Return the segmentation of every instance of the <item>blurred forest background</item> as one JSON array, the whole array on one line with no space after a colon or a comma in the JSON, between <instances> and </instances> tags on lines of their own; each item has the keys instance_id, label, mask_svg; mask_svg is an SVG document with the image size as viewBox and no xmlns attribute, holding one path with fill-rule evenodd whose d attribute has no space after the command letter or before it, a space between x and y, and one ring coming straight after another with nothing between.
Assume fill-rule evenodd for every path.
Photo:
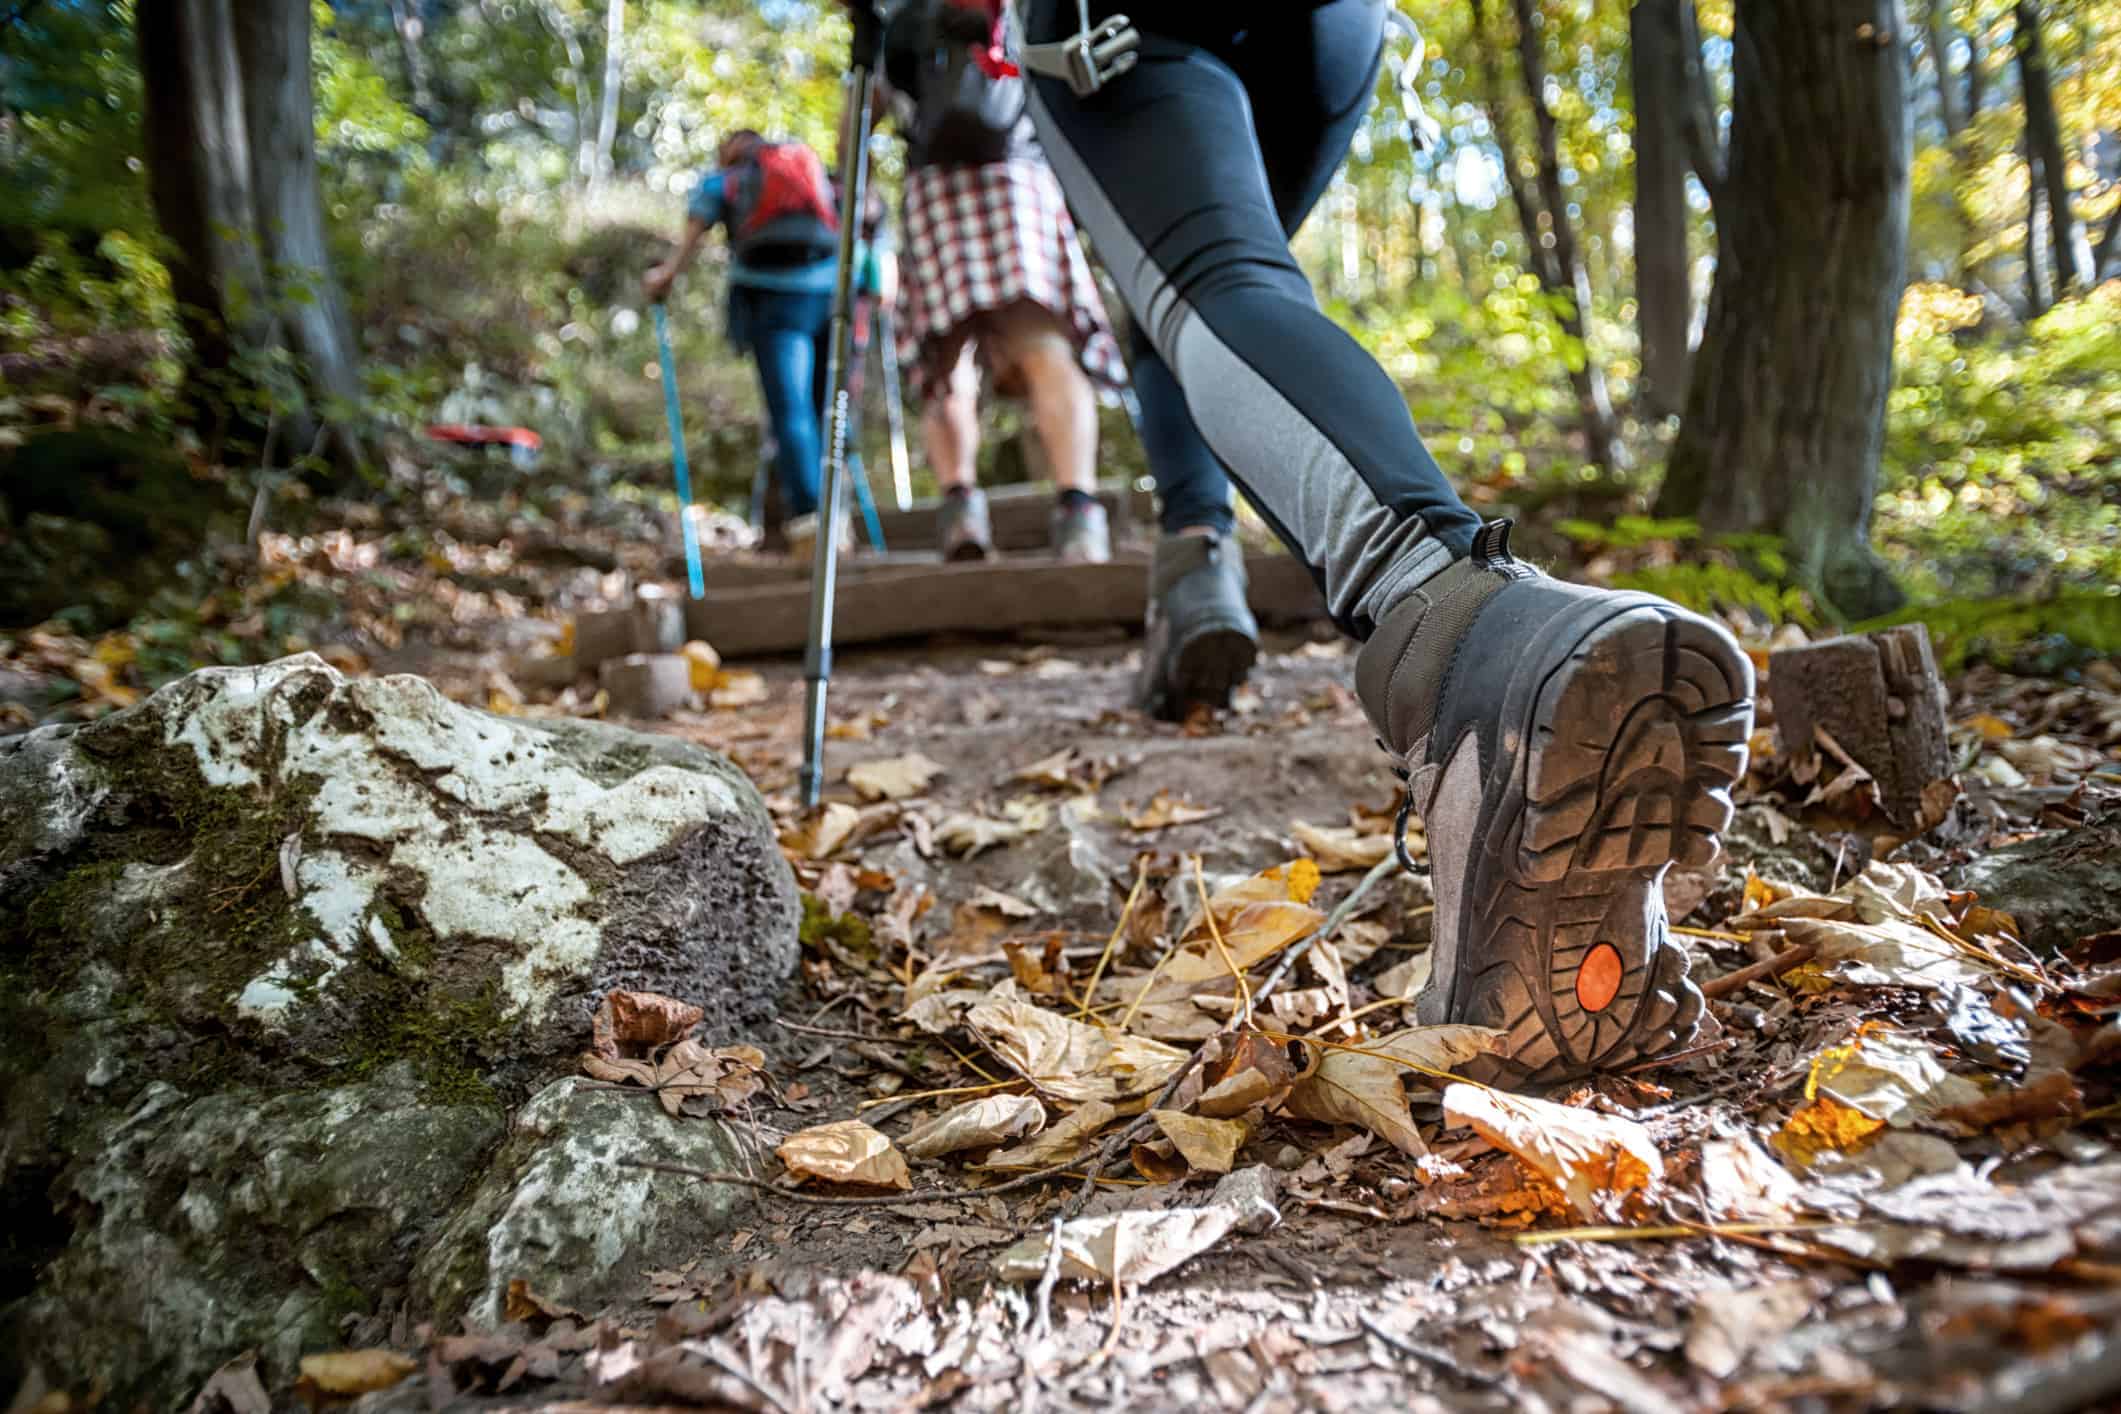
<instances>
[{"instance_id":1,"label":"blurred forest background","mask_svg":"<svg viewBox=\"0 0 2121 1414\"><path fill-rule=\"evenodd\" d=\"M1779 625L1926 617L1952 649L2059 661L2121 647L2121 0L1700 0L1469 0L1420 8L1426 54L1389 40L1373 118L1298 247L1324 300L1392 370L1439 457L1479 508L1519 513L1579 569ZM298 526L318 505L433 495L437 466L459 498L494 498L533 518L567 499L671 508L664 416L637 276L660 254L719 135L738 125L805 138L831 161L848 28L834 5L783 0L0 0L0 457L0 635L47 618L84 642L123 632L113 671L146 686L199 660L256 658L301 642L291 611L248 633L199 568L208 527ZM758 454L753 376L719 338L721 266L707 261L673 301L700 494L740 510ZM435 420L522 422L546 438L541 468L498 478L476 459L452 466L419 432ZM1108 412L1107 475L1140 476L1140 453L1118 409ZM248 117L250 170L230 176L224 130ZM1426 149L1411 140L1410 92L1439 129ZM897 155L887 137L876 153L888 189Z\"/></svg>"}]
</instances>

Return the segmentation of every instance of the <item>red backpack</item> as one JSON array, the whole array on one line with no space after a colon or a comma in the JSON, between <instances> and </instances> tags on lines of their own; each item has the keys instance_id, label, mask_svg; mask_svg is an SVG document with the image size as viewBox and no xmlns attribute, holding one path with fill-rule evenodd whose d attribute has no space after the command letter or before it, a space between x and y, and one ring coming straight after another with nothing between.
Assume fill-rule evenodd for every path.
<instances>
[{"instance_id":1,"label":"red backpack","mask_svg":"<svg viewBox=\"0 0 2121 1414\"><path fill-rule=\"evenodd\" d=\"M837 250L839 219L824 164L807 145L792 141L759 145L726 172L724 193L732 248L740 261L757 266L783 266L807 264L832 256Z\"/></svg>"}]
</instances>

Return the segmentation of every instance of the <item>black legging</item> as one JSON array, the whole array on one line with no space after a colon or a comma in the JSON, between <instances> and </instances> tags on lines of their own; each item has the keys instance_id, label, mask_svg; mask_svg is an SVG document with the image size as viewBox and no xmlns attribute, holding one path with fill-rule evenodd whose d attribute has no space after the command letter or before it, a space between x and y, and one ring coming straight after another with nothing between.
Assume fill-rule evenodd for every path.
<instances>
[{"instance_id":1,"label":"black legging","mask_svg":"<svg viewBox=\"0 0 2121 1414\"><path fill-rule=\"evenodd\" d=\"M1324 315L1288 247L1288 237L1328 183L1370 101L1381 47L1383 8L1379 0L1238 0L1214 5L1145 0L1125 6L1144 37L1138 66L1086 100L1053 78L1031 79L1032 108L1047 155L1143 333L1167 366L1136 377L1153 456L1184 452L1173 424L1184 417L1287 543L1317 573L1335 617L1358 636L1447 559L1465 554L1478 524L1420 441L1397 385L1351 337ZM1024 31L1030 42L1055 41L1078 27L1074 0L1024 0ZM1093 3L1093 21L1120 7Z\"/></svg>"}]
</instances>

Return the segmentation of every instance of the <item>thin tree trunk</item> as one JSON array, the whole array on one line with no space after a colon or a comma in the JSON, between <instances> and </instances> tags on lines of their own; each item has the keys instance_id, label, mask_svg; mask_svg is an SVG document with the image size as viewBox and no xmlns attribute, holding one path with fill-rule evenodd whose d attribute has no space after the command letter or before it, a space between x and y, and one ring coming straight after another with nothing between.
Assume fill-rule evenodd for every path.
<instances>
[{"instance_id":1,"label":"thin tree trunk","mask_svg":"<svg viewBox=\"0 0 2121 1414\"><path fill-rule=\"evenodd\" d=\"M1475 0L1472 12L1487 81L1489 119L1536 274L1547 293L1561 295L1558 318L1564 332L1581 350L1581 359L1571 362L1567 371L1578 402L1587 460L1608 476L1616 469L1619 454L1603 372L1590 347L1588 320L1590 301L1588 280L1578 258L1559 173L1557 128L1544 96L1545 68L1532 0L1513 0L1520 30L1519 46L1525 88L1532 100L1539 157L1534 173L1538 188L1537 198L1529 188L1507 124L1507 111L1493 42L1487 34L1482 4Z\"/></svg>"},{"instance_id":2,"label":"thin tree trunk","mask_svg":"<svg viewBox=\"0 0 2121 1414\"><path fill-rule=\"evenodd\" d=\"M1718 213L1719 262L1685 415L1656 513L1697 519L1706 531L1778 535L1799 573L1834 611L1858 619L1891 610L1902 598L1870 548L1868 531L1878 484L1897 313L1905 276L1912 134L1907 99L1907 29L1899 0L1736 0L1733 119L1726 198Z\"/></svg>"},{"instance_id":3,"label":"thin tree trunk","mask_svg":"<svg viewBox=\"0 0 2121 1414\"><path fill-rule=\"evenodd\" d=\"M1634 250L1644 406L1661 417L1677 413L1684 404L1689 370L1692 315L1683 109L1688 99L1683 86L1680 8L1690 8L1693 0L1638 0L1630 12L1630 63L1634 97L1634 151L1635 159Z\"/></svg>"},{"instance_id":4,"label":"thin tree trunk","mask_svg":"<svg viewBox=\"0 0 2121 1414\"><path fill-rule=\"evenodd\" d=\"M537 0L538 13L547 27L560 42L567 59L567 74L574 100L576 153L574 166L577 177L586 183L594 173L594 139L585 55L572 22L551 0Z\"/></svg>"},{"instance_id":5,"label":"thin tree trunk","mask_svg":"<svg viewBox=\"0 0 2121 1414\"><path fill-rule=\"evenodd\" d=\"M623 79L624 0L608 0L607 15L605 60L592 183L599 184L611 177Z\"/></svg>"},{"instance_id":6,"label":"thin tree trunk","mask_svg":"<svg viewBox=\"0 0 2121 1414\"><path fill-rule=\"evenodd\" d=\"M2057 297L2086 283L2091 260L2082 228L2075 216L2068 180L2067 161L2041 34L2041 12L2037 0L2017 0L2015 7L2015 44L2024 98L2027 141L2045 188L2050 241L2053 253L2053 293Z\"/></svg>"},{"instance_id":7,"label":"thin tree trunk","mask_svg":"<svg viewBox=\"0 0 2121 1414\"><path fill-rule=\"evenodd\" d=\"M2040 317L2052 306L2052 294L2043 269L2040 234L2044 184L2039 160L2028 135L2020 150L2028 169L2027 213L2025 222L2023 255L2025 274L2025 290L2028 319Z\"/></svg>"},{"instance_id":8,"label":"thin tree trunk","mask_svg":"<svg viewBox=\"0 0 2121 1414\"><path fill-rule=\"evenodd\" d=\"M1685 0L1671 12L1677 27L1675 42L1682 83L1681 134L1686 144L1689 164L1713 203L1719 197L1724 184L1727 161L1718 127L1715 106L1704 61L1694 0Z\"/></svg>"},{"instance_id":9,"label":"thin tree trunk","mask_svg":"<svg viewBox=\"0 0 2121 1414\"><path fill-rule=\"evenodd\" d=\"M1936 78L1940 118L1949 139L1956 140L1964 128L1967 119L1959 104L1959 96L1954 92L1949 66L1949 44L1952 37L1952 28L1944 12L1946 0L1927 0L1926 21L1928 48Z\"/></svg>"},{"instance_id":10,"label":"thin tree trunk","mask_svg":"<svg viewBox=\"0 0 2121 1414\"><path fill-rule=\"evenodd\" d=\"M2121 251L2121 202L2117 204L2110 213L2094 253L2093 266L2093 284L2101 282Z\"/></svg>"},{"instance_id":11,"label":"thin tree trunk","mask_svg":"<svg viewBox=\"0 0 2121 1414\"><path fill-rule=\"evenodd\" d=\"M393 27L398 39L414 111L424 120L433 125L437 115L421 42L424 36L424 22L412 11L413 0L390 0Z\"/></svg>"},{"instance_id":12,"label":"thin tree trunk","mask_svg":"<svg viewBox=\"0 0 2121 1414\"><path fill-rule=\"evenodd\" d=\"M332 267L322 210L315 151L311 67L311 11L307 0L243 0L234 7L236 52L245 79L243 93L257 228L287 340L303 381L327 422L340 430L342 461L351 466L359 460L359 451L344 431L362 394L351 316Z\"/></svg>"},{"instance_id":13,"label":"thin tree trunk","mask_svg":"<svg viewBox=\"0 0 2121 1414\"><path fill-rule=\"evenodd\" d=\"M239 351L270 348L279 341L260 244L230 0L138 0L134 21L144 90L142 135L151 201L172 253L168 268L180 317L192 348L192 369L210 377L234 372Z\"/></svg>"}]
</instances>

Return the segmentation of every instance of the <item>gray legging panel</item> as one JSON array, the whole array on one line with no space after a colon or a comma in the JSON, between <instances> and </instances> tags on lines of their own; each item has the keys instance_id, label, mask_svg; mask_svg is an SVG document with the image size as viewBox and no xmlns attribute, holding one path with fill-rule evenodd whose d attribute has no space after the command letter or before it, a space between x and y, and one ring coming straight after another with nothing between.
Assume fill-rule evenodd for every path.
<instances>
[{"instance_id":1,"label":"gray legging panel","mask_svg":"<svg viewBox=\"0 0 2121 1414\"><path fill-rule=\"evenodd\" d=\"M1418 437L1399 390L1379 364L1322 311L1288 247L1283 221L1288 192L1331 170L1353 130L1349 110L1368 103L1381 43L1382 7L1373 0L1257 0L1210 6L1146 3L1133 7L1144 40L1138 66L1086 100L1050 78L1030 81L1031 110L1049 160L1140 327L1172 372L1193 422L1254 504L1320 580L1335 618L1361 637L1405 594L1468 547L1479 518L1461 502ZM1023 15L1027 39L1047 42L1075 29L1075 5L1057 0L1028 0Z\"/></svg>"}]
</instances>

